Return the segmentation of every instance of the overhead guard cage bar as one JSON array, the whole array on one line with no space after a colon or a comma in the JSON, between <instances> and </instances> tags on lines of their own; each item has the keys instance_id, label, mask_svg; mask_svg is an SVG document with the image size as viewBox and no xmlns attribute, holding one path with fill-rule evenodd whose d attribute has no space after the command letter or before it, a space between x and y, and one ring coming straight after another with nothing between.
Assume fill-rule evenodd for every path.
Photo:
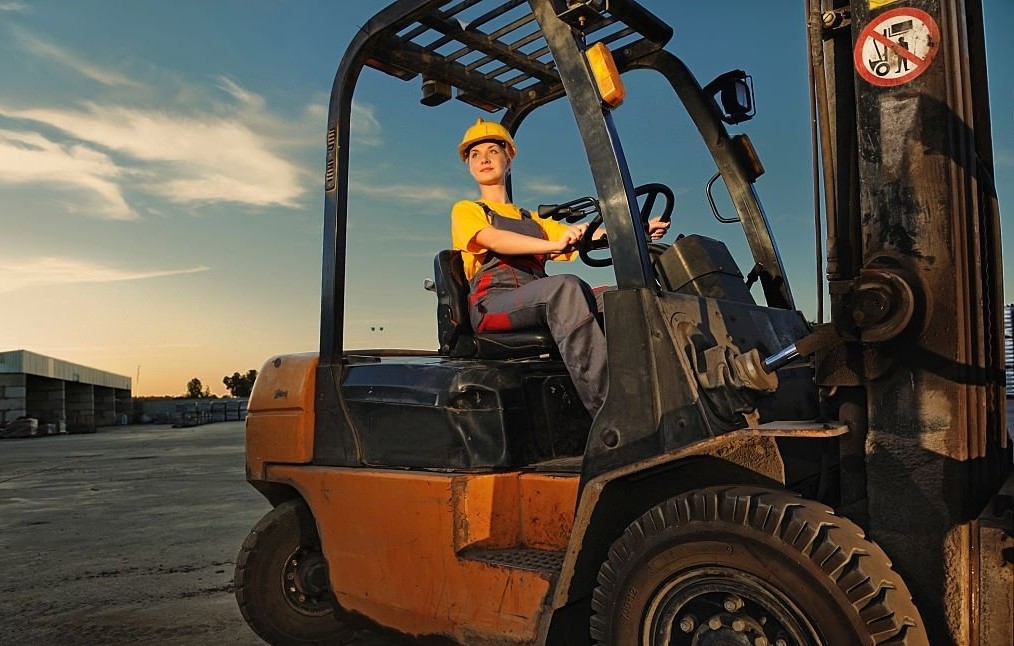
<instances>
[{"instance_id":1,"label":"overhead guard cage bar","mask_svg":"<svg viewBox=\"0 0 1014 646\"><path fill-rule=\"evenodd\" d=\"M347 182L352 97L360 73L366 65L406 81L417 79L428 85L423 102L434 106L453 97L489 112L507 110L501 122L513 133L531 110L563 96L566 84L552 52L564 42L563 29L574 47L573 32L555 17L570 11L575 21L582 21L581 46L586 47L601 42L609 46L620 72L644 66L645 59L663 57L684 66L663 48L673 35L672 29L633 0L413 0L397 0L374 16L356 35L341 62L333 84L329 108L326 164L320 362L323 367L341 362L345 293L344 281L340 279L346 258ZM644 275L650 276L646 258L623 252L639 240L612 240L618 285L636 283ZM781 307L792 305L782 273L781 261L771 242L753 249L755 257L769 258L768 267L775 267ZM711 135L717 120L711 114L699 115L690 112L699 128ZM720 137L707 142L714 155L728 137L723 128ZM590 135L578 118L587 147ZM557 34L553 44L546 39L549 32ZM603 205L608 226L610 204ZM596 143L601 144L603 131L597 131ZM629 184L623 164L624 182ZM606 139L616 139L612 131Z\"/></svg>"}]
</instances>

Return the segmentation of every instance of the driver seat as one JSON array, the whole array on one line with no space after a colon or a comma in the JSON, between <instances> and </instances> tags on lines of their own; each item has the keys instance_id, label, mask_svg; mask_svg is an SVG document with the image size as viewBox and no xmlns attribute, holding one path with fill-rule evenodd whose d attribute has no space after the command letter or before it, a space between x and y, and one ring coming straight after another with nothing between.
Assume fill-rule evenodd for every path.
<instances>
[{"instance_id":1,"label":"driver seat","mask_svg":"<svg viewBox=\"0 0 1014 646\"><path fill-rule=\"evenodd\" d=\"M476 334L471 325L468 310L469 285L465 277L461 253L457 250L442 250L434 259L434 282L438 301L437 312L439 354L457 358L506 359L534 357L547 354L559 358L558 348L548 329L534 329L511 332Z\"/></svg>"}]
</instances>

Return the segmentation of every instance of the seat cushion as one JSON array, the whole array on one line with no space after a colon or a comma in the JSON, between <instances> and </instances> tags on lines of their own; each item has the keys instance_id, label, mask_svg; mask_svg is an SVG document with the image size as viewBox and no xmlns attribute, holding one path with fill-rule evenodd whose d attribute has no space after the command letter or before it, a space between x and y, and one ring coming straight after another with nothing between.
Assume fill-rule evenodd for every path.
<instances>
[{"instance_id":1,"label":"seat cushion","mask_svg":"<svg viewBox=\"0 0 1014 646\"><path fill-rule=\"evenodd\" d=\"M558 348L548 329L534 329L532 330L490 334L481 334L473 336L476 347L475 356L479 358L497 359L547 355L554 357L559 357Z\"/></svg>"}]
</instances>

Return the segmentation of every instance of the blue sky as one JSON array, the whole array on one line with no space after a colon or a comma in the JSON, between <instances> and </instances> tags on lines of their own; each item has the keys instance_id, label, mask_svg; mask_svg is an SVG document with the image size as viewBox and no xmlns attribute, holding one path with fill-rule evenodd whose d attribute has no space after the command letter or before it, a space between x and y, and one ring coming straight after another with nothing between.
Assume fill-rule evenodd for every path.
<instances>
[{"instance_id":1,"label":"blue sky","mask_svg":"<svg viewBox=\"0 0 1014 646\"><path fill-rule=\"evenodd\" d=\"M0 349L26 349L135 377L136 394L179 394L192 376L223 394L222 376L258 367L274 353L316 350L318 338L323 160L327 97L338 62L356 29L387 2L188 0L165 2L126 0L0 0L0 312ZM448 244L448 212L455 200L475 197L474 186L456 156L455 143L479 112L455 100L435 110L418 105L419 82L404 83L367 70L356 93L351 158L347 346L435 348L434 298L421 285L432 273L432 256ZM754 76L758 117L733 132L748 131L768 170L757 185L784 258L798 306L812 318L815 296L803 2L735 1L700 3L647 0L644 4L676 28L669 49L686 61L702 83L729 69L742 68ZM674 230L726 238L746 272L742 238L735 225L717 225L704 200L704 186L714 170L698 137L660 79L642 72L627 77L628 99L615 115L635 183L663 181L678 194ZM527 120L519 134L514 176L516 201L529 207L590 194L592 183L569 108L561 104L541 109ZM1014 44L1014 1L985 0L994 142L1001 209L1014 201ZM594 283L612 282L608 273L566 265ZM1005 229L1004 249L1010 257L1014 230ZM1006 276L1007 302L1014 300L1014 277Z\"/></svg>"}]
</instances>

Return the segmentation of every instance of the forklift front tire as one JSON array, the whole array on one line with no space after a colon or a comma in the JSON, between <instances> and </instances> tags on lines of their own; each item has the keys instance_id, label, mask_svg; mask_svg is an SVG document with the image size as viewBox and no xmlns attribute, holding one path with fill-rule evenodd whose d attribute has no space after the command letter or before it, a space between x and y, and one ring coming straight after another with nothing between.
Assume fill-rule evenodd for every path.
<instances>
[{"instance_id":1,"label":"forklift front tire","mask_svg":"<svg viewBox=\"0 0 1014 646\"><path fill-rule=\"evenodd\" d=\"M311 513L303 501L298 499L284 502L265 515L250 532L237 557L235 575L236 599L242 615L252 629L265 641L276 646L342 644L350 640L354 632L340 620L338 607L330 590L327 567Z\"/></svg>"},{"instance_id":2,"label":"forklift front tire","mask_svg":"<svg viewBox=\"0 0 1014 646\"><path fill-rule=\"evenodd\" d=\"M612 546L599 574L592 600L591 634L598 644L617 646L652 644L684 645L711 643L839 645L879 645L929 646L925 627L906 586L881 548L866 539L861 529L826 506L783 491L741 487L710 487L677 496L659 504L631 524Z\"/></svg>"}]
</instances>

